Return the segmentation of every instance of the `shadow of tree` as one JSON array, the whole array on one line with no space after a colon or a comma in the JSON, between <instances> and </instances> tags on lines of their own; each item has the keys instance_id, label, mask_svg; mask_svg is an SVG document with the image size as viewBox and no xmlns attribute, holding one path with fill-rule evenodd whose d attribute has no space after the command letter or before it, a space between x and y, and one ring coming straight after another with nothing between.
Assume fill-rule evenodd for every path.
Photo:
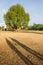
<instances>
[{"instance_id":1,"label":"shadow of tree","mask_svg":"<svg viewBox=\"0 0 43 65\"><path fill-rule=\"evenodd\" d=\"M6 41L10 48L17 53L20 58L28 65L34 65L30 60L19 51L7 38Z\"/></svg>"},{"instance_id":2,"label":"shadow of tree","mask_svg":"<svg viewBox=\"0 0 43 65\"><path fill-rule=\"evenodd\" d=\"M18 41L15 39L11 38L11 40L13 40L15 42L27 51L29 52L41 60L43 60L43 55L42 55L39 53L31 49L22 43Z\"/></svg>"},{"instance_id":3,"label":"shadow of tree","mask_svg":"<svg viewBox=\"0 0 43 65\"><path fill-rule=\"evenodd\" d=\"M26 32L24 33L28 33L39 34L43 34L43 33L39 32L34 32L28 31L30 32Z\"/></svg>"}]
</instances>

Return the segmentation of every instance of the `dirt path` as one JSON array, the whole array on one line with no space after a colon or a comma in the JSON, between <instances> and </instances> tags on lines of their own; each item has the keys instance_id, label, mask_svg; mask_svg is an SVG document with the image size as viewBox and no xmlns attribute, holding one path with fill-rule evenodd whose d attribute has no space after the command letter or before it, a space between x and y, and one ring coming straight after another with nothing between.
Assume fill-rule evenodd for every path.
<instances>
[{"instance_id":1,"label":"dirt path","mask_svg":"<svg viewBox=\"0 0 43 65\"><path fill-rule=\"evenodd\" d=\"M15 32L17 33L11 32L3 32L5 31L1 32L0 30L0 65L43 65L43 34L39 34L27 33L19 33Z\"/></svg>"}]
</instances>

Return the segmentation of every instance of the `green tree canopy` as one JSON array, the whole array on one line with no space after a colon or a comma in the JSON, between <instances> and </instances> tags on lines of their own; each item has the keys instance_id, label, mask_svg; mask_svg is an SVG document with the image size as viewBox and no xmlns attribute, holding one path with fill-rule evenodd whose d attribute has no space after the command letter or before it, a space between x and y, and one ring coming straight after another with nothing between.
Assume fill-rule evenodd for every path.
<instances>
[{"instance_id":1,"label":"green tree canopy","mask_svg":"<svg viewBox=\"0 0 43 65\"><path fill-rule=\"evenodd\" d=\"M4 16L5 23L7 28L10 30L18 29L21 28L19 29L23 29L27 28L29 20L30 20L29 14L25 12L25 10L21 5L17 4L12 6L8 9L8 11Z\"/></svg>"},{"instance_id":2,"label":"green tree canopy","mask_svg":"<svg viewBox=\"0 0 43 65\"><path fill-rule=\"evenodd\" d=\"M43 30L43 24L34 24L34 25L29 27L30 30Z\"/></svg>"}]
</instances>

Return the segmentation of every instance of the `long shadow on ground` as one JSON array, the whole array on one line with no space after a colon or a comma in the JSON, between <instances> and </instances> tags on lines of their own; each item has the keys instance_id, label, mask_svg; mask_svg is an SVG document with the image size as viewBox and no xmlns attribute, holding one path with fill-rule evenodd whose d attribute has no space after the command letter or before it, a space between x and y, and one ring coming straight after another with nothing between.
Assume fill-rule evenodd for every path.
<instances>
[{"instance_id":1,"label":"long shadow on ground","mask_svg":"<svg viewBox=\"0 0 43 65\"><path fill-rule=\"evenodd\" d=\"M29 33L38 34L43 34L43 33L39 32L37 32L25 31L25 33Z\"/></svg>"},{"instance_id":2,"label":"long shadow on ground","mask_svg":"<svg viewBox=\"0 0 43 65\"><path fill-rule=\"evenodd\" d=\"M41 60L43 60L43 55L42 55L39 53L31 49L22 43L18 41L15 39L11 38L11 39L23 48L27 51L29 52Z\"/></svg>"},{"instance_id":3,"label":"long shadow on ground","mask_svg":"<svg viewBox=\"0 0 43 65\"><path fill-rule=\"evenodd\" d=\"M7 38L6 41L10 48L17 53L20 58L28 65L34 65L30 60L19 51L13 44L14 43L11 43Z\"/></svg>"}]
</instances>

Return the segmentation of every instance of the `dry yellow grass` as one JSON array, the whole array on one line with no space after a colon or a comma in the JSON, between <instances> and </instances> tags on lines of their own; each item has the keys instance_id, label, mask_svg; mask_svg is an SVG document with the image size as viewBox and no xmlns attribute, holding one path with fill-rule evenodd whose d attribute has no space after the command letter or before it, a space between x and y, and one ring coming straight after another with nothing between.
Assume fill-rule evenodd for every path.
<instances>
[{"instance_id":1,"label":"dry yellow grass","mask_svg":"<svg viewBox=\"0 0 43 65\"><path fill-rule=\"evenodd\" d=\"M10 31L0 31L0 65L43 65L43 34L39 34L40 32L39 33L22 33L22 32L18 32L18 33L17 32L10 32ZM42 33L42 32L41 32Z\"/></svg>"}]
</instances>

